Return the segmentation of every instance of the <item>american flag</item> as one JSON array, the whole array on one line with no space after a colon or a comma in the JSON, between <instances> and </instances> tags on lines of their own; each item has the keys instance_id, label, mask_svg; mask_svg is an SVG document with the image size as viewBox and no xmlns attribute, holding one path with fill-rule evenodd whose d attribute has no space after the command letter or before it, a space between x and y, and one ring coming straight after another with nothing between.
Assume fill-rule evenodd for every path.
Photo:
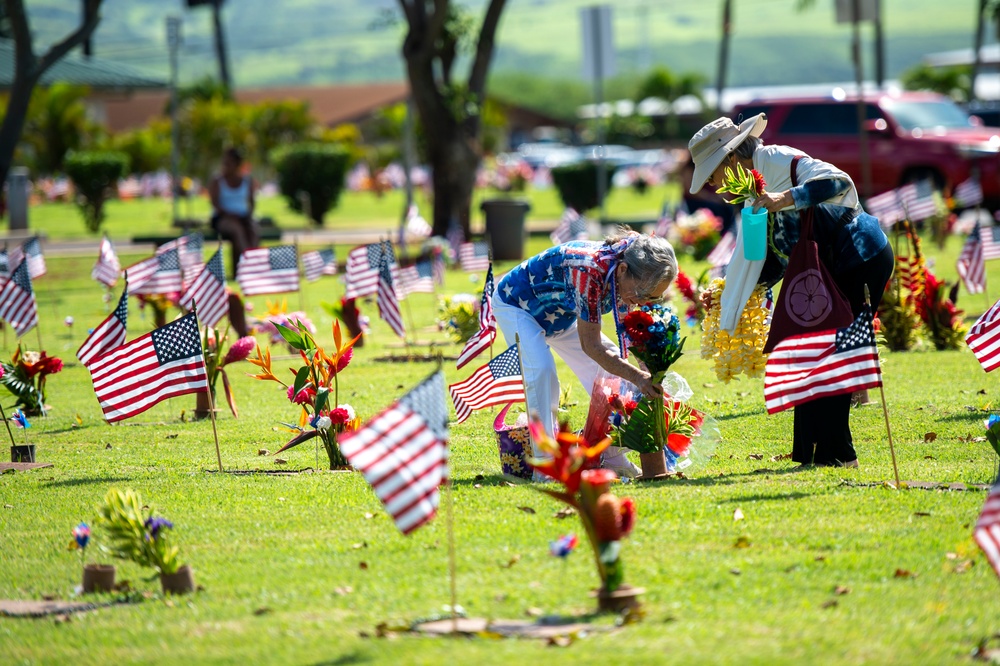
<instances>
[{"instance_id":1,"label":"american flag","mask_svg":"<svg viewBox=\"0 0 1000 666\"><path fill-rule=\"evenodd\" d=\"M496 337L496 321L492 306L492 296L494 289L494 283L492 265L490 265L487 274L480 305L479 320L480 328L466 343L458 358L456 367L459 369L492 345Z\"/></svg>"},{"instance_id":2,"label":"american flag","mask_svg":"<svg viewBox=\"0 0 1000 666\"><path fill-rule=\"evenodd\" d=\"M400 268L398 274L397 291L402 299L412 293L433 293L435 289L435 274L432 259L424 259L416 262L410 266Z\"/></svg>"},{"instance_id":3,"label":"american flag","mask_svg":"<svg viewBox=\"0 0 1000 666\"><path fill-rule=\"evenodd\" d=\"M221 246L212 256L194 280L181 296L178 304L184 308L190 310L196 307L199 322L204 326L213 327L229 313L229 299L227 294Z\"/></svg>"},{"instance_id":4,"label":"american flag","mask_svg":"<svg viewBox=\"0 0 1000 666\"><path fill-rule=\"evenodd\" d=\"M673 224L673 218L667 205L664 205L654 230L653 235L666 238Z\"/></svg>"},{"instance_id":5,"label":"american flag","mask_svg":"<svg viewBox=\"0 0 1000 666\"><path fill-rule=\"evenodd\" d=\"M706 258L713 270L713 274L721 275L724 268L729 265L736 248L736 236L731 231L727 231Z\"/></svg>"},{"instance_id":6,"label":"american flag","mask_svg":"<svg viewBox=\"0 0 1000 666\"><path fill-rule=\"evenodd\" d=\"M968 237L958 258L956 267L959 276L962 280L970 294L981 293L985 291L985 263L983 255L983 248L977 227Z\"/></svg>"},{"instance_id":7,"label":"american flag","mask_svg":"<svg viewBox=\"0 0 1000 666\"><path fill-rule=\"evenodd\" d=\"M550 234L550 238L553 244L557 245L574 240L589 240L588 224L585 218L573 208L567 207L564 212L557 228Z\"/></svg>"},{"instance_id":8,"label":"american flag","mask_svg":"<svg viewBox=\"0 0 1000 666\"><path fill-rule=\"evenodd\" d=\"M189 233L157 247L156 254L160 254L174 250L178 252L181 268L188 281L200 272L204 265L203 253L204 241L203 236L199 233Z\"/></svg>"},{"instance_id":9,"label":"american flag","mask_svg":"<svg viewBox=\"0 0 1000 666\"><path fill-rule=\"evenodd\" d=\"M983 201L983 192L978 179L971 177L955 187L953 194L956 206L966 208L980 205Z\"/></svg>"},{"instance_id":10,"label":"american flag","mask_svg":"<svg viewBox=\"0 0 1000 666\"><path fill-rule=\"evenodd\" d=\"M966 342L986 372L990 372L1000 366L1000 301L998 301L977 320L970 329L965 338Z\"/></svg>"},{"instance_id":11,"label":"american flag","mask_svg":"<svg viewBox=\"0 0 1000 666\"><path fill-rule=\"evenodd\" d=\"M112 244L108 237L104 236L101 242L99 250L99 257L92 270L91 276L95 280L109 287L113 287L118 281L121 271L121 266L119 260Z\"/></svg>"},{"instance_id":12,"label":"american flag","mask_svg":"<svg viewBox=\"0 0 1000 666\"><path fill-rule=\"evenodd\" d=\"M96 358L125 344L128 312L128 287L127 280L116 308L101 324L97 326L80 347L75 355L86 368Z\"/></svg>"},{"instance_id":13,"label":"american flag","mask_svg":"<svg viewBox=\"0 0 1000 666\"><path fill-rule=\"evenodd\" d=\"M898 189L900 200L907 214L907 218L912 221L919 221L932 217L938 213L938 207L934 195L934 184L929 178L921 181L905 185Z\"/></svg>"},{"instance_id":14,"label":"american flag","mask_svg":"<svg viewBox=\"0 0 1000 666\"><path fill-rule=\"evenodd\" d=\"M378 283L380 263L382 255L387 252L390 256L390 266L394 279L398 279L398 267L396 263L395 256L390 243L385 241L357 247L351 250L347 257L345 278L346 286L345 298L351 299L375 294L378 290Z\"/></svg>"},{"instance_id":15,"label":"american flag","mask_svg":"<svg viewBox=\"0 0 1000 666\"><path fill-rule=\"evenodd\" d=\"M28 269L30 276L33 280L41 276L45 275L47 271L44 256L42 252L40 241L38 237L31 237L22 246L22 250L27 259L28 265Z\"/></svg>"},{"instance_id":16,"label":"american flag","mask_svg":"<svg viewBox=\"0 0 1000 666\"><path fill-rule=\"evenodd\" d=\"M247 249L241 256L237 269L236 278L244 296L299 291L299 271L296 248L293 244L266 248Z\"/></svg>"},{"instance_id":17,"label":"american flag","mask_svg":"<svg viewBox=\"0 0 1000 666\"><path fill-rule=\"evenodd\" d=\"M455 406L458 424L464 421L470 416L472 411L495 405L526 400L517 345L515 344L489 362L478 369L466 379L449 386L449 390Z\"/></svg>"},{"instance_id":18,"label":"american flag","mask_svg":"<svg viewBox=\"0 0 1000 666\"><path fill-rule=\"evenodd\" d=\"M192 312L93 360L89 367L97 397L107 421L114 422L129 418L145 411L165 399L191 393L208 392L207 377L197 320Z\"/></svg>"},{"instance_id":19,"label":"american flag","mask_svg":"<svg viewBox=\"0 0 1000 666\"><path fill-rule=\"evenodd\" d=\"M444 375L439 370L355 432L342 435L338 443L342 452L351 464L363 473L399 529L406 536L433 518L439 506L439 488L448 476L447 443L448 439L447 410L444 401Z\"/></svg>"},{"instance_id":20,"label":"american flag","mask_svg":"<svg viewBox=\"0 0 1000 666\"><path fill-rule=\"evenodd\" d=\"M865 210L870 214L877 218L883 228L889 228L898 222L903 221L906 217L905 213L900 200L899 193L895 188L884 193L869 198L865 203Z\"/></svg>"},{"instance_id":21,"label":"american flag","mask_svg":"<svg viewBox=\"0 0 1000 666\"><path fill-rule=\"evenodd\" d=\"M173 249L161 254L153 256L126 268L130 283L130 293L135 294L167 294L181 291L183 287L182 283L179 257L177 249Z\"/></svg>"},{"instance_id":22,"label":"american flag","mask_svg":"<svg viewBox=\"0 0 1000 666\"><path fill-rule=\"evenodd\" d=\"M0 289L0 318L8 322L14 329L17 336L21 336L38 324L37 305L33 290L27 261L22 257L21 262L17 264L10 277Z\"/></svg>"},{"instance_id":23,"label":"american flag","mask_svg":"<svg viewBox=\"0 0 1000 666\"><path fill-rule=\"evenodd\" d=\"M336 257L333 248L318 250L307 252L302 255L302 262L306 279L310 282L314 282L324 275L332 276L337 274L337 266Z\"/></svg>"},{"instance_id":24,"label":"american flag","mask_svg":"<svg viewBox=\"0 0 1000 666\"><path fill-rule=\"evenodd\" d=\"M772 414L818 398L837 395L882 385L878 355L874 334L872 312L866 307L850 326L789 337L777 345L767 360L764 393L767 412Z\"/></svg>"},{"instance_id":25,"label":"american flag","mask_svg":"<svg viewBox=\"0 0 1000 666\"><path fill-rule=\"evenodd\" d=\"M405 329L401 316L398 299L390 266L391 254L383 253L380 259L376 300L380 315L400 338L405 338Z\"/></svg>"},{"instance_id":26,"label":"american flag","mask_svg":"<svg viewBox=\"0 0 1000 666\"><path fill-rule=\"evenodd\" d=\"M987 260L1000 258L1000 227L996 226L987 227L979 226L979 237L981 242L983 258Z\"/></svg>"},{"instance_id":27,"label":"american flag","mask_svg":"<svg viewBox=\"0 0 1000 666\"><path fill-rule=\"evenodd\" d=\"M988 496L974 529L974 537L997 575L1000 576L1000 478L994 484Z\"/></svg>"},{"instance_id":28,"label":"american flag","mask_svg":"<svg viewBox=\"0 0 1000 666\"><path fill-rule=\"evenodd\" d=\"M442 252L434 251L432 259L432 263L434 282L439 286L443 286L445 281L445 273L446 269L445 260Z\"/></svg>"},{"instance_id":29,"label":"american flag","mask_svg":"<svg viewBox=\"0 0 1000 666\"><path fill-rule=\"evenodd\" d=\"M490 265L490 252L487 243L480 241L475 242L469 242L461 244L458 255L462 269L468 272L475 272L487 270Z\"/></svg>"}]
</instances>

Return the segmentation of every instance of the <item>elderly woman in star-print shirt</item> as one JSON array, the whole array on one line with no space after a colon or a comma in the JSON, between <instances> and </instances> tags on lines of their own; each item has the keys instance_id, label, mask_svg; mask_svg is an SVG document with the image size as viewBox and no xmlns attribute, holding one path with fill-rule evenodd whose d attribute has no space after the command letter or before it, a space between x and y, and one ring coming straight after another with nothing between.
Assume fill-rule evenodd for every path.
<instances>
[{"instance_id":1,"label":"elderly woman in star-print shirt","mask_svg":"<svg viewBox=\"0 0 1000 666\"><path fill-rule=\"evenodd\" d=\"M580 380L589 395L600 369L630 381L644 394L660 393L662 389L651 382L650 374L626 361L620 320L630 307L661 298L677 274L677 264L673 248L665 239L623 230L603 242L575 241L553 247L525 261L505 275L497 285L493 301L496 320L508 344L520 340L529 412L538 413L549 436L555 433L560 390L552 349L563 359ZM605 456L604 465L625 476L636 476L637 470L620 449L612 447ZM601 317L613 312L619 339L615 343L601 333Z\"/></svg>"}]
</instances>

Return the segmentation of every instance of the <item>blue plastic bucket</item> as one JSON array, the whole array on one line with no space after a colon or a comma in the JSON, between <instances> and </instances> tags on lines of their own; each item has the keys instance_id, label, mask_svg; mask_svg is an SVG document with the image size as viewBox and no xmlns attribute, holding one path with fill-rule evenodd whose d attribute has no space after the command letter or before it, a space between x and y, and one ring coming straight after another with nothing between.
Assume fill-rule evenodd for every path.
<instances>
[{"instance_id":1,"label":"blue plastic bucket","mask_svg":"<svg viewBox=\"0 0 1000 666\"><path fill-rule=\"evenodd\" d=\"M762 209L756 213L752 207L746 207L741 210L744 258L749 261L764 260L766 255L767 227L767 209Z\"/></svg>"}]
</instances>

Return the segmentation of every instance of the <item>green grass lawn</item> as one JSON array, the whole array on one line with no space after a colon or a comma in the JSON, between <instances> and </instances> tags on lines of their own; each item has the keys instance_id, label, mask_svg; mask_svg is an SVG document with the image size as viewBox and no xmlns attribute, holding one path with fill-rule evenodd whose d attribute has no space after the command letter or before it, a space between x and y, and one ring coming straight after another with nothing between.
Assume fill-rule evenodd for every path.
<instances>
[{"instance_id":1,"label":"green grass lawn","mask_svg":"<svg viewBox=\"0 0 1000 666\"><path fill-rule=\"evenodd\" d=\"M392 231L398 228L405 201L403 191L390 191L381 197L369 192L344 192L337 207L327 213L324 228L334 230L365 228ZM177 233L171 226L172 205L169 199L113 200L106 205L107 214L102 230L115 240L126 240L133 237ZM676 184L653 186L642 195L629 188L614 188L607 198L607 215L613 219L657 219L665 201L673 201L680 195ZM74 204L56 202L33 205L29 212L29 225L52 239L78 239L96 238L86 230L81 214ZM477 190L473 205L473 231L482 231L484 217L478 205L485 199L512 196L528 200L531 206L527 219L554 223L561 217L564 207L555 188L543 190L530 189L524 194L509 195L488 190ZM273 217L279 227L289 230L306 229L311 227L305 217L289 209L282 196L258 198L256 215ZM181 201L178 210L179 217L208 220L211 210L207 197L194 197L188 201ZM432 215L431 205L422 192L417 192L417 202L421 212L429 220Z\"/></svg>"},{"instance_id":2,"label":"green grass lawn","mask_svg":"<svg viewBox=\"0 0 1000 666\"><path fill-rule=\"evenodd\" d=\"M721 384L697 354L698 334L692 331L687 353L675 367L695 388L695 404L718 418L724 438L707 468L694 478L617 489L637 500L640 520L623 550L627 582L644 587L645 620L615 633L590 636L561 649L530 641L480 639L368 638L379 623L398 624L441 613L448 600L446 521L443 516L408 537L401 537L360 474L312 472L291 476L217 475L210 424L180 420L194 405L193 395L167 401L121 426L104 424L86 369L72 365L49 380L50 417L34 421L30 436L52 468L0 475L0 598L70 597L80 578L80 560L66 548L74 524L94 518L94 508L110 486L132 487L176 525L172 535L204 590L188 597L162 599L147 572L118 561L118 576L155 595L142 602L74 616L71 622L0 618L2 663L407 663L503 664L563 660L568 663L965 664L978 641L1000 631L999 583L970 536L986 492L897 491L878 485L893 476L882 413L875 403L855 410L851 419L862 468L795 470L792 462L770 460L790 451L792 414L765 415L761 379ZM459 601L470 615L521 619L530 608L563 615L587 613L597 577L583 549L562 561L548 555L548 541L581 528L574 518L557 519L558 504L529 487L503 484L488 410L451 429ZM969 351L884 353L886 392L902 478L979 484L992 482L998 461L986 442L968 442L997 400L996 379L983 373ZM67 360L104 313L100 290L87 277L94 258L49 258L49 274L36 282L45 348ZM288 436L274 426L297 415L276 385L250 379L232 367L241 418L224 413L218 423L224 465L229 469L279 469L260 449L276 450ZM368 418L433 370L432 363L383 363L376 358L399 351L373 305L363 305L374 329L343 376L342 396ZM342 294L340 283L327 279L307 287L301 301L327 342L332 319L317 306ZM434 297L416 294L402 312L421 341L437 340ZM954 238L943 252L925 244L941 275L952 280L960 241ZM290 470L315 467L315 450L306 445L283 454ZM456 270L448 275L447 292L479 291L481 283ZM570 421L581 426L588 398L574 385ZM130 339L152 328L132 302ZM963 297L960 305L976 316L990 304L985 296ZM124 205L108 221L127 236ZM38 213L38 227L56 229L59 222ZM471 373L444 366L449 383ZM70 226L72 211L50 209ZM61 323L67 314L77 319L72 332ZM1000 271L991 263L990 280L1000 285ZM531 240L529 253L545 247L541 240ZM562 365L564 383L576 382Z\"/></svg>"}]
</instances>

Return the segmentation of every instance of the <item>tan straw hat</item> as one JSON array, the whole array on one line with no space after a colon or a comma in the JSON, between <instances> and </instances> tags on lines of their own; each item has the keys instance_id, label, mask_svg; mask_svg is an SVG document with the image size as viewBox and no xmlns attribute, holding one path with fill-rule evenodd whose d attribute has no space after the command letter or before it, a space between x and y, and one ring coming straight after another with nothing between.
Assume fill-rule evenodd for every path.
<instances>
[{"instance_id":1,"label":"tan straw hat","mask_svg":"<svg viewBox=\"0 0 1000 666\"><path fill-rule=\"evenodd\" d=\"M724 117L716 119L702 128L693 136L688 145L691 158L695 165L690 192L694 194L701 190L708 179L726 157L749 136L759 137L764 131L767 121L766 114L762 113L745 120L738 127L728 118Z\"/></svg>"}]
</instances>

